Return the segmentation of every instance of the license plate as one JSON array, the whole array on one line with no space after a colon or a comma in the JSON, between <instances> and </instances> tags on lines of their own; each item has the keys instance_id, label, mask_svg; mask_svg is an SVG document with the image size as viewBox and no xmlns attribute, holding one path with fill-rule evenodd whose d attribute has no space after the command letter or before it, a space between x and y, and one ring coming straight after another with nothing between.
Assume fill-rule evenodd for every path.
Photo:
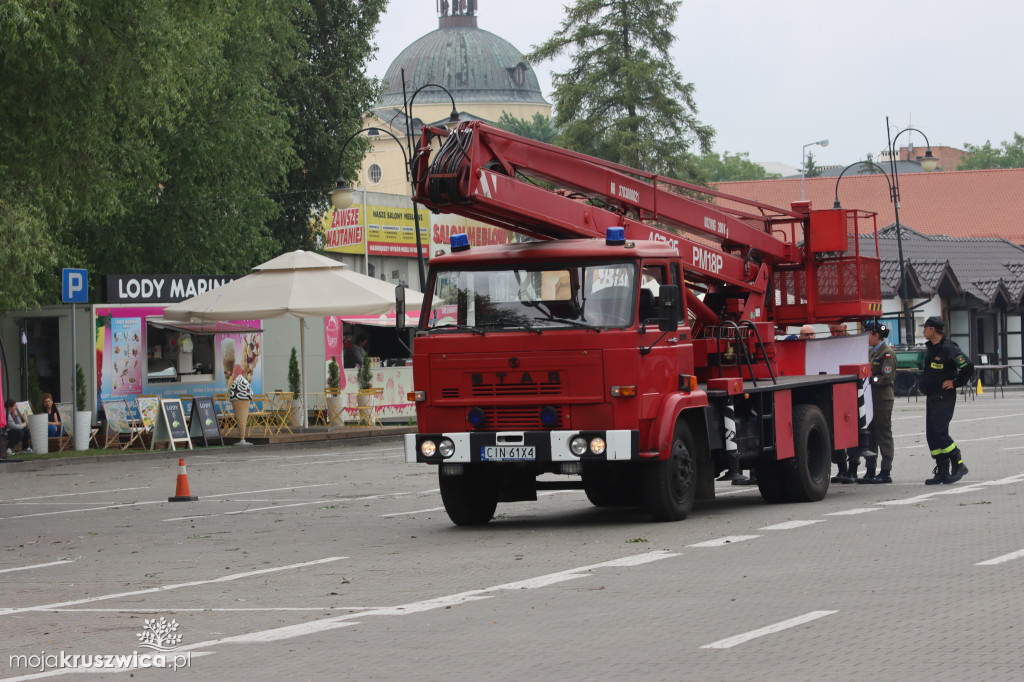
<instances>
[{"instance_id":1,"label":"license plate","mask_svg":"<svg viewBox=\"0 0 1024 682\"><path fill-rule=\"evenodd\" d=\"M486 461L535 461L535 446L483 446L481 449L481 460Z\"/></svg>"}]
</instances>

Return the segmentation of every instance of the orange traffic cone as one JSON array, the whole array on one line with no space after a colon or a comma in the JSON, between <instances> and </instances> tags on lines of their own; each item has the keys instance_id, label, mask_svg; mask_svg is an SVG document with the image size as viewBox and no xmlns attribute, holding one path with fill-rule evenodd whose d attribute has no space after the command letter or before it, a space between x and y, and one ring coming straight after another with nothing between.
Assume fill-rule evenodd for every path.
<instances>
[{"instance_id":1,"label":"orange traffic cone","mask_svg":"<svg viewBox=\"0 0 1024 682\"><path fill-rule=\"evenodd\" d=\"M185 464L183 458L179 458L179 472L177 478L175 496L168 498L168 502L195 501L199 500L197 496L191 496Z\"/></svg>"}]
</instances>

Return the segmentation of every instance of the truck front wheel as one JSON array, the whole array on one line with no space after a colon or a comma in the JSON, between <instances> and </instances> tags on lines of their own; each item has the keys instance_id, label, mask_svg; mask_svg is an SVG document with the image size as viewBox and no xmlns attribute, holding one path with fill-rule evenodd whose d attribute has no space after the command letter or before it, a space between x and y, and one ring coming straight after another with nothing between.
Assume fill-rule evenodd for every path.
<instances>
[{"instance_id":1,"label":"truck front wheel","mask_svg":"<svg viewBox=\"0 0 1024 682\"><path fill-rule=\"evenodd\" d=\"M479 464L465 464L462 475L444 474L439 466L439 483L442 500L446 511L453 523L460 526L484 525L493 518L498 498L496 483L488 477Z\"/></svg>"},{"instance_id":2,"label":"truck front wheel","mask_svg":"<svg viewBox=\"0 0 1024 682\"><path fill-rule=\"evenodd\" d=\"M693 438L686 424L681 421L675 427L670 457L666 460L646 464L643 473L644 495L647 509L654 521L675 521L685 519L690 512L695 499L697 480L697 469Z\"/></svg>"}]
</instances>

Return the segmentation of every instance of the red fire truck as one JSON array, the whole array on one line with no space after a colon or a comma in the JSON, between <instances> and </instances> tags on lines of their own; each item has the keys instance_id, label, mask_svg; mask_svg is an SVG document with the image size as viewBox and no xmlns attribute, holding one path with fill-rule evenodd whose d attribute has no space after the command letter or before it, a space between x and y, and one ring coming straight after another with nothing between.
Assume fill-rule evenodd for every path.
<instances>
[{"instance_id":1,"label":"red fire truck","mask_svg":"<svg viewBox=\"0 0 1024 682\"><path fill-rule=\"evenodd\" d=\"M833 450L857 446L859 385L866 372L866 348L832 357L813 342L775 340L790 325L877 317L881 309L877 237L868 256L859 251L876 229L874 214L841 209L812 210L808 201L784 210L612 163L514 135L482 122L470 122L451 130L425 128L414 161L414 200L436 212L459 214L514 231L525 240L502 246L471 246L464 235L452 237L451 253L432 258L420 322L414 342L413 369L418 432L405 436L406 461L437 466L443 505L458 526L488 523L499 502L536 500L538 490L582 488L593 505L643 505L654 520L679 520L687 517L695 500L712 499L717 475L733 467L752 470L763 498L770 502L817 501L827 493Z\"/></svg>"}]
</instances>

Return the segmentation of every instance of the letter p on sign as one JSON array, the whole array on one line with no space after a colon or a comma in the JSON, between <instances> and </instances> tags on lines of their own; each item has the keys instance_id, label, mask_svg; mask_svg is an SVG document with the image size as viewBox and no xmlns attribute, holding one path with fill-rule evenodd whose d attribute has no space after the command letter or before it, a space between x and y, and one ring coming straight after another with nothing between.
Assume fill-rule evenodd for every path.
<instances>
[{"instance_id":1,"label":"letter p on sign","mask_svg":"<svg viewBox=\"0 0 1024 682\"><path fill-rule=\"evenodd\" d=\"M62 299L64 303L88 303L87 269L80 269L64 268L62 280Z\"/></svg>"}]
</instances>

